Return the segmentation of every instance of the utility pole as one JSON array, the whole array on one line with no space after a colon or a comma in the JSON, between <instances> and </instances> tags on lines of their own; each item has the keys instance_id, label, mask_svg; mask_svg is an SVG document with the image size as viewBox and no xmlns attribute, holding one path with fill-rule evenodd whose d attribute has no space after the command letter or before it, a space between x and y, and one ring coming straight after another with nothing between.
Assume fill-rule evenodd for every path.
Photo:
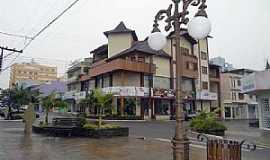
<instances>
[{"instance_id":1,"label":"utility pole","mask_svg":"<svg viewBox=\"0 0 270 160\"><path fill-rule=\"evenodd\" d=\"M12 52L23 53L23 50L18 50L14 48L15 49L11 49L7 47L4 47L0 46L1 51L0 58L0 73L1 73L3 65L4 55L4 51L8 51Z\"/></svg>"},{"instance_id":2,"label":"utility pole","mask_svg":"<svg viewBox=\"0 0 270 160\"><path fill-rule=\"evenodd\" d=\"M11 48L5 47L0 46L1 51L0 60L0 74L2 71L4 56L4 51L15 52L19 53L23 53L23 50L9 49ZM10 119L11 117L11 108L12 102L10 90L9 88L9 93L8 108L8 117L6 118Z\"/></svg>"}]
</instances>

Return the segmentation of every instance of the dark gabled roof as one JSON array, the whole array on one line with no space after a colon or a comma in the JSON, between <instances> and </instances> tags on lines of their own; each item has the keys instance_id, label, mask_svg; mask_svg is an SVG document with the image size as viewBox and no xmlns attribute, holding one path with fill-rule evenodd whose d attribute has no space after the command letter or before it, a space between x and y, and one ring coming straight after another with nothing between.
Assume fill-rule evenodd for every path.
<instances>
[{"instance_id":1,"label":"dark gabled roof","mask_svg":"<svg viewBox=\"0 0 270 160\"><path fill-rule=\"evenodd\" d=\"M92 53L98 54L103 53L108 51L108 44L103 44L105 45L100 46L92 51L89 52Z\"/></svg>"},{"instance_id":2,"label":"dark gabled roof","mask_svg":"<svg viewBox=\"0 0 270 160\"><path fill-rule=\"evenodd\" d=\"M180 33L180 35L185 37L187 40L193 44L196 44L197 43L197 39L196 41L193 37L190 36L186 28L181 28ZM170 34L166 37L171 38L172 38L175 32L174 31L170 32ZM209 35L209 36L206 37L208 38L213 38L213 37Z\"/></svg>"},{"instance_id":3,"label":"dark gabled roof","mask_svg":"<svg viewBox=\"0 0 270 160\"><path fill-rule=\"evenodd\" d=\"M134 43L130 48L123 51L119 53L114 56L110 57L108 60L114 59L131 53L138 52L145 53L147 54L159 56L167 58L171 58L171 56L164 51L163 50L157 51L154 50L150 48L147 42L148 41L138 41Z\"/></svg>"},{"instance_id":4,"label":"dark gabled roof","mask_svg":"<svg viewBox=\"0 0 270 160\"><path fill-rule=\"evenodd\" d=\"M104 34L108 37L109 34L118 33L131 33L133 37L134 40L137 41L138 41L138 38L136 34L135 30L128 29L125 25L124 22L120 22L120 23L115 29L108 31L104 32Z\"/></svg>"},{"instance_id":5,"label":"dark gabled roof","mask_svg":"<svg viewBox=\"0 0 270 160\"><path fill-rule=\"evenodd\" d=\"M190 42L193 44L196 44L198 42L192 37L191 37L186 29L182 29L181 28L180 35L184 37ZM172 38L175 32L174 31L170 32L170 34L168 36L168 38Z\"/></svg>"}]
</instances>

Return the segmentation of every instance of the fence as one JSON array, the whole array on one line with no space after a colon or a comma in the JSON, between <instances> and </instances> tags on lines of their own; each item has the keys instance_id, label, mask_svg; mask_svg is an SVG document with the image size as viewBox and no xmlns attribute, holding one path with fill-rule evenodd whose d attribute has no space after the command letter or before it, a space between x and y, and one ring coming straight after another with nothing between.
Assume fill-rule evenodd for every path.
<instances>
[{"instance_id":1,"label":"fence","mask_svg":"<svg viewBox=\"0 0 270 160\"><path fill-rule=\"evenodd\" d=\"M222 139L212 138L202 134L201 134L196 138L201 141L206 141L207 147L207 160L241 160L242 154L242 149L246 149L252 151L256 150L256 145L254 144L248 143L244 140L240 142L239 141Z\"/></svg>"}]
</instances>

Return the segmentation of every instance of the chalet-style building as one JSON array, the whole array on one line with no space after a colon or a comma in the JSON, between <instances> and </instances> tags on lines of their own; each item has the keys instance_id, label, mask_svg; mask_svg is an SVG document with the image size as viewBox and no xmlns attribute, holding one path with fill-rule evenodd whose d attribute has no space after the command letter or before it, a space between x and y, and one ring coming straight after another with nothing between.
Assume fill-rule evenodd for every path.
<instances>
[{"instance_id":1,"label":"chalet-style building","mask_svg":"<svg viewBox=\"0 0 270 160\"><path fill-rule=\"evenodd\" d=\"M127 28L122 21L115 29L103 33L108 39L108 43L101 46L90 52L93 56L93 62L90 67L88 75L81 76L80 80L82 85L82 92L91 90L97 88L101 88L104 92L113 93L114 97L114 105L115 109L119 115L126 115L141 116L142 119L154 118L158 119L169 118L173 116L175 110L174 106L175 96L174 91L175 87L176 69L175 45L181 45L181 49L183 57L182 65L183 69L183 83L182 87L186 113L191 116L200 111L210 111L220 107L220 97L218 96L220 91L219 67L214 65L209 65L208 38L198 41L194 40L185 29L181 29L181 44L175 44L174 37L174 31L167 36L168 41L164 50L158 51L153 50L148 46L147 39L139 41L135 31Z\"/></svg>"}]
</instances>

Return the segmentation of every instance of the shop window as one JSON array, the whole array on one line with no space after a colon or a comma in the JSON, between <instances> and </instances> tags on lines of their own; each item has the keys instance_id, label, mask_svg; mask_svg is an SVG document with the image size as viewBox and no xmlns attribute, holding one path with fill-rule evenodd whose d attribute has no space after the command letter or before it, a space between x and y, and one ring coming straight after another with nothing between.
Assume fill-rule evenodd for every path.
<instances>
[{"instance_id":1,"label":"shop window","mask_svg":"<svg viewBox=\"0 0 270 160\"><path fill-rule=\"evenodd\" d=\"M155 114L158 115L170 115L170 104L168 100L155 100Z\"/></svg>"}]
</instances>

